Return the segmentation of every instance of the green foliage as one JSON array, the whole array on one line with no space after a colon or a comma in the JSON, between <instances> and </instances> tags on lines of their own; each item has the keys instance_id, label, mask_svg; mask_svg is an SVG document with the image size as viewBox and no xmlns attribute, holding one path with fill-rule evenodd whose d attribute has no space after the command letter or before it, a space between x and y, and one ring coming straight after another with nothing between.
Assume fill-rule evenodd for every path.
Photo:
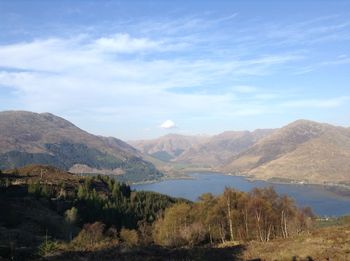
<instances>
[{"instance_id":1,"label":"green foliage","mask_svg":"<svg viewBox=\"0 0 350 261\"><path fill-rule=\"evenodd\" d=\"M54 192L51 185L45 184L40 184L40 183L38 180L37 182L31 183L28 184L28 188L27 189L29 194L31 194L37 197L42 197L49 198L53 196L54 194Z\"/></svg>"},{"instance_id":2,"label":"green foliage","mask_svg":"<svg viewBox=\"0 0 350 261\"><path fill-rule=\"evenodd\" d=\"M173 247L192 247L196 245L220 244L225 246L252 240L267 241L277 238L286 238L308 230L311 224L313 215L310 209L298 209L290 198L283 196L279 196L272 188L256 189L248 193L239 192L232 189L226 189L222 195L215 196L209 193L201 196L198 202L193 203L185 200L176 199L153 192L131 191L130 186L116 181L110 177L101 175L97 177L77 178L68 183L56 182L48 183L45 179L31 178L27 188L29 194L37 197L27 197L23 184L18 185L15 181L12 187L14 192L12 196L19 192L33 205L40 204L42 208L38 213L40 232L48 230L53 238L62 240L70 238L71 242L67 244L74 250L95 250L118 243L120 238L124 245L131 246L145 246L155 243L162 246ZM12 228L17 227L23 223L22 219L16 220L17 213L8 213L6 219L0 216L0 223ZM39 247L39 253L44 256L56 250L56 243L47 238ZM64 197L60 197L62 189L70 192ZM13 188L20 185L20 189ZM75 234L79 235L72 240ZM82 228L79 234L79 227Z\"/></svg>"},{"instance_id":3,"label":"green foliage","mask_svg":"<svg viewBox=\"0 0 350 261\"><path fill-rule=\"evenodd\" d=\"M28 193L31 194L38 196L41 194L41 186L39 182L34 182L36 183L32 183L28 184Z\"/></svg>"},{"instance_id":4,"label":"green foliage","mask_svg":"<svg viewBox=\"0 0 350 261\"><path fill-rule=\"evenodd\" d=\"M159 179L163 174L156 169L153 164L145 161L138 157L133 157L122 159L116 157L110 154L101 151L97 149L88 147L84 144L76 143L62 143L58 144L45 144L48 153L32 153L16 151L10 151L0 155L0 165L2 169L10 169L16 167L22 167L31 164L41 164L54 166L64 170L69 170L74 164L83 164L95 169L110 169L110 170L119 168L124 170L125 174L120 176L120 181L127 182L136 182Z\"/></svg>"},{"instance_id":5,"label":"green foliage","mask_svg":"<svg viewBox=\"0 0 350 261\"><path fill-rule=\"evenodd\" d=\"M88 190L84 187L86 186L79 185L77 195L78 199L81 200L86 199L88 194Z\"/></svg>"},{"instance_id":6,"label":"green foliage","mask_svg":"<svg viewBox=\"0 0 350 261\"><path fill-rule=\"evenodd\" d=\"M88 178L86 179L83 185L79 185L77 195L79 200L76 205L79 213L81 224L95 222L93 221L99 220L108 226L114 226L119 229L123 227L130 229L137 228L137 223L144 220L151 223L155 220L157 215L167 207L177 201L173 198L156 193L148 192L131 192L130 186L123 183L120 183L106 176L98 176L100 177ZM96 192L96 187L100 182L104 184L104 187L108 189L108 192L102 193Z\"/></svg>"},{"instance_id":7,"label":"green foliage","mask_svg":"<svg viewBox=\"0 0 350 261\"><path fill-rule=\"evenodd\" d=\"M38 254L41 256L46 256L56 251L57 251L58 247L58 243L52 240L49 240L49 239L46 233L44 242L41 243L38 248Z\"/></svg>"}]
</instances>

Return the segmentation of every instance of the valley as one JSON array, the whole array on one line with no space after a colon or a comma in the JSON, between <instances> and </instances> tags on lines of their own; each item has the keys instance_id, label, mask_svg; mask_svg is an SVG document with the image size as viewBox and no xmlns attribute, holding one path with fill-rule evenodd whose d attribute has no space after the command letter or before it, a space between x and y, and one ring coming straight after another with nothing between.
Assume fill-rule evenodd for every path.
<instances>
[{"instance_id":1,"label":"valley","mask_svg":"<svg viewBox=\"0 0 350 261\"><path fill-rule=\"evenodd\" d=\"M191 171L215 171L235 175L242 175L254 180L261 180L282 183L316 184L320 185L337 186L345 189L349 188L350 182L350 164L350 128L339 127L327 124L304 120L298 120L279 129L275 129L238 132L226 132L203 139L198 143L198 137L194 136L196 143L190 142L188 136L182 140L178 134L174 140L170 134L165 139L161 138L153 140L129 142L137 149L148 156L150 160L160 169L172 177ZM169 146L173 150L183 151L170 159L159 158L157 155L170 153ZM187 148L185 149L184 142Z\"/></svg>"},{"instance_id":2,"label":"valley","mask_svg":"<svg viewBox=\"0 0 350 261\"><path fill-rule=\"evenodd\" d=\"M21 111L0 112L0 208L12 210L0 217L0 256L16 260L49 258L49 260L65 260L80 257L96 260L106 259L137 260L143 255L160 260L172 255L175 261L195 257L202 260L222 257L243 260L276 256L284 258L330 257L347 258L347 252L340 248L327 233L331 231L344 240L349 225L347 216L350 212L349 177L350 134L349 129L305 120L298 120L281 128L250 131L229 131L213 136L187 136L172 134L153 140L132 141L128 143L115 138L92 135L60 117L47 113L36 113ZM312 243L323 241L333 242L332 246ZM296 251L301 243L307 247L307 251ZM273 248L285 245L283 252ZM342 241L340 246L345 247L347 243Z\"/></svg>"},{"instance_id":3,"label":"valley","mask_svg":"<svg viewBox=\"0 0 350 261\"><path fill-rule=\"evenodd\" d=\"M116 260L137 261L350 261L350 0L318 1L314 0L296 1L257 0L177 1L151 0L134 1L106 0L51 1L37 0L0 0L0 261L112 261Z\"/></svg>"}]
</instances>

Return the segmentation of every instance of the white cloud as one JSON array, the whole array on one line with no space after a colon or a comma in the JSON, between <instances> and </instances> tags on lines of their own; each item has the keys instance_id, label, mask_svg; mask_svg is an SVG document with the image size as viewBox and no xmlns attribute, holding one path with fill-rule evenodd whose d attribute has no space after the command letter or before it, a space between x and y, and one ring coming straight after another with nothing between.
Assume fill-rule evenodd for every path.
<instances>
[{"instance_id":1,"label":"white cloud","mask_svg":"<svg viewBox=\"0 0 350 261\"><path fill-rule=\"evenodd\" d=\"M1 107L8 110L13 103L16 108L38 111L48 111L64 116L68 116L84 128L91 127L96 122L104 122L103 126L114 126L114 130L119 131L119 126L129 126L133 123L144 123L142 128L169 117L174 120L193 117L209 119L219 119L228 123L235 117L259 115L273 111L285 112L293 108L313 107L322 108L333 108L343 104L344 100L335 99L319 100L288 100L284 94L259 87L260 77L281 72L274 81L280 81L286 71L290 72L295 62L305 62L304 57L282 48L265 52L256 50L272 43L264 41L266 37L274 40L280 36L266 36L256 41L258 36L242 28L233 38L231 34L220 35L220 31L202 33L198 30L208 30L209 20L188 19L187 24L177 19L168 23L153 24L147 27L136 24L134 33L128 31L128 28L122 28L126 33L115 33L96 37L86 35L69 38L49 38L4 45L0 45L0 92L3 85L13 93ZM175 93L168 90L176 88L189 89L196 86L207 88L221 86L217 92ZM220 23L229 22L235 15L212 22L211 28ZM161 124L162 128L171 128L176 124L169 120ZM337 63L348 63L348 56L341 56ZM181 127L189 128L181 120ZM119 135L110 131L107 135ZM131 127L125 131L128 136ZM280 37L288 39L288 35Z\"/></svg>"},{"instance_id":2,"label":"white cloud","mask_svg":"<svg viewBox=\"0 0 350 261\"><path fill-rule=\"evenodd\" d=\"M159 41L155 41L145 38L133 38L128 34L117 34L113 36L108 37L104 37L97 39L94 43L94 47L101 51L107 52L111 52L130 53L134 52L150 50L158 49L164 44Z\"/></svg>"},{"instance_id":3,"label":"white cloud","mask_svg":"<svg viewBox=\"0 0 350 261\"><path fill-rule=\"evenodd\" d=\"M176 128L176 124L171 120L167 120L163 122L160 126L161 128L165 129L169 129Z\"/></svg>"}]
</instances>

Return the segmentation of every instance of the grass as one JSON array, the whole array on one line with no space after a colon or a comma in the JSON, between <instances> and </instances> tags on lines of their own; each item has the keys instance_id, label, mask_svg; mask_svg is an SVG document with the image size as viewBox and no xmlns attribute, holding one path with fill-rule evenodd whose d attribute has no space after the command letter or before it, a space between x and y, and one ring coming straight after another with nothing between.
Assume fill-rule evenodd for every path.
<instances>
[{"instance_id":1,"label":"grass","mask_svg":"<svg viewBox=\"0 0 350 261\"><path fill-rule=\"evenodd\" d=\"M243 260L257 259L268 260L346 260L350 260L350 225L341 226L330 226L316 229L309 234L303 234L287 240L276 240L269 242L252 242L248 244L246 249L242 255Z\"/></svg>"}]
</instances>

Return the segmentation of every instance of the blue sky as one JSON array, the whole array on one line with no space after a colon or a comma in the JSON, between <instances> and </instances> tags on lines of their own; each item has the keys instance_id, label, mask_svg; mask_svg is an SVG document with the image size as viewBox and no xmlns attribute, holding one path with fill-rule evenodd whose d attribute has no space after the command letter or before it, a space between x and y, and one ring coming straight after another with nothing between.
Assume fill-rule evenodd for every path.
<instances>
[{"instance_id":1,"label":"blue sky","mask_svg":"<svg viewBox=\"0 0 350 261\"><path fill-rule=\"evenodd\" d=\"M50 112L68 119L81 128L93 133L127 139L153 138L168 133L197 134L213 134L228 130L236 130L280 127L292 121L302 118L350 127L350 1L181 1L28 1L2 0L0 7L0 110L28 110L38 112Z\"/></svg>"}]
</instances>

